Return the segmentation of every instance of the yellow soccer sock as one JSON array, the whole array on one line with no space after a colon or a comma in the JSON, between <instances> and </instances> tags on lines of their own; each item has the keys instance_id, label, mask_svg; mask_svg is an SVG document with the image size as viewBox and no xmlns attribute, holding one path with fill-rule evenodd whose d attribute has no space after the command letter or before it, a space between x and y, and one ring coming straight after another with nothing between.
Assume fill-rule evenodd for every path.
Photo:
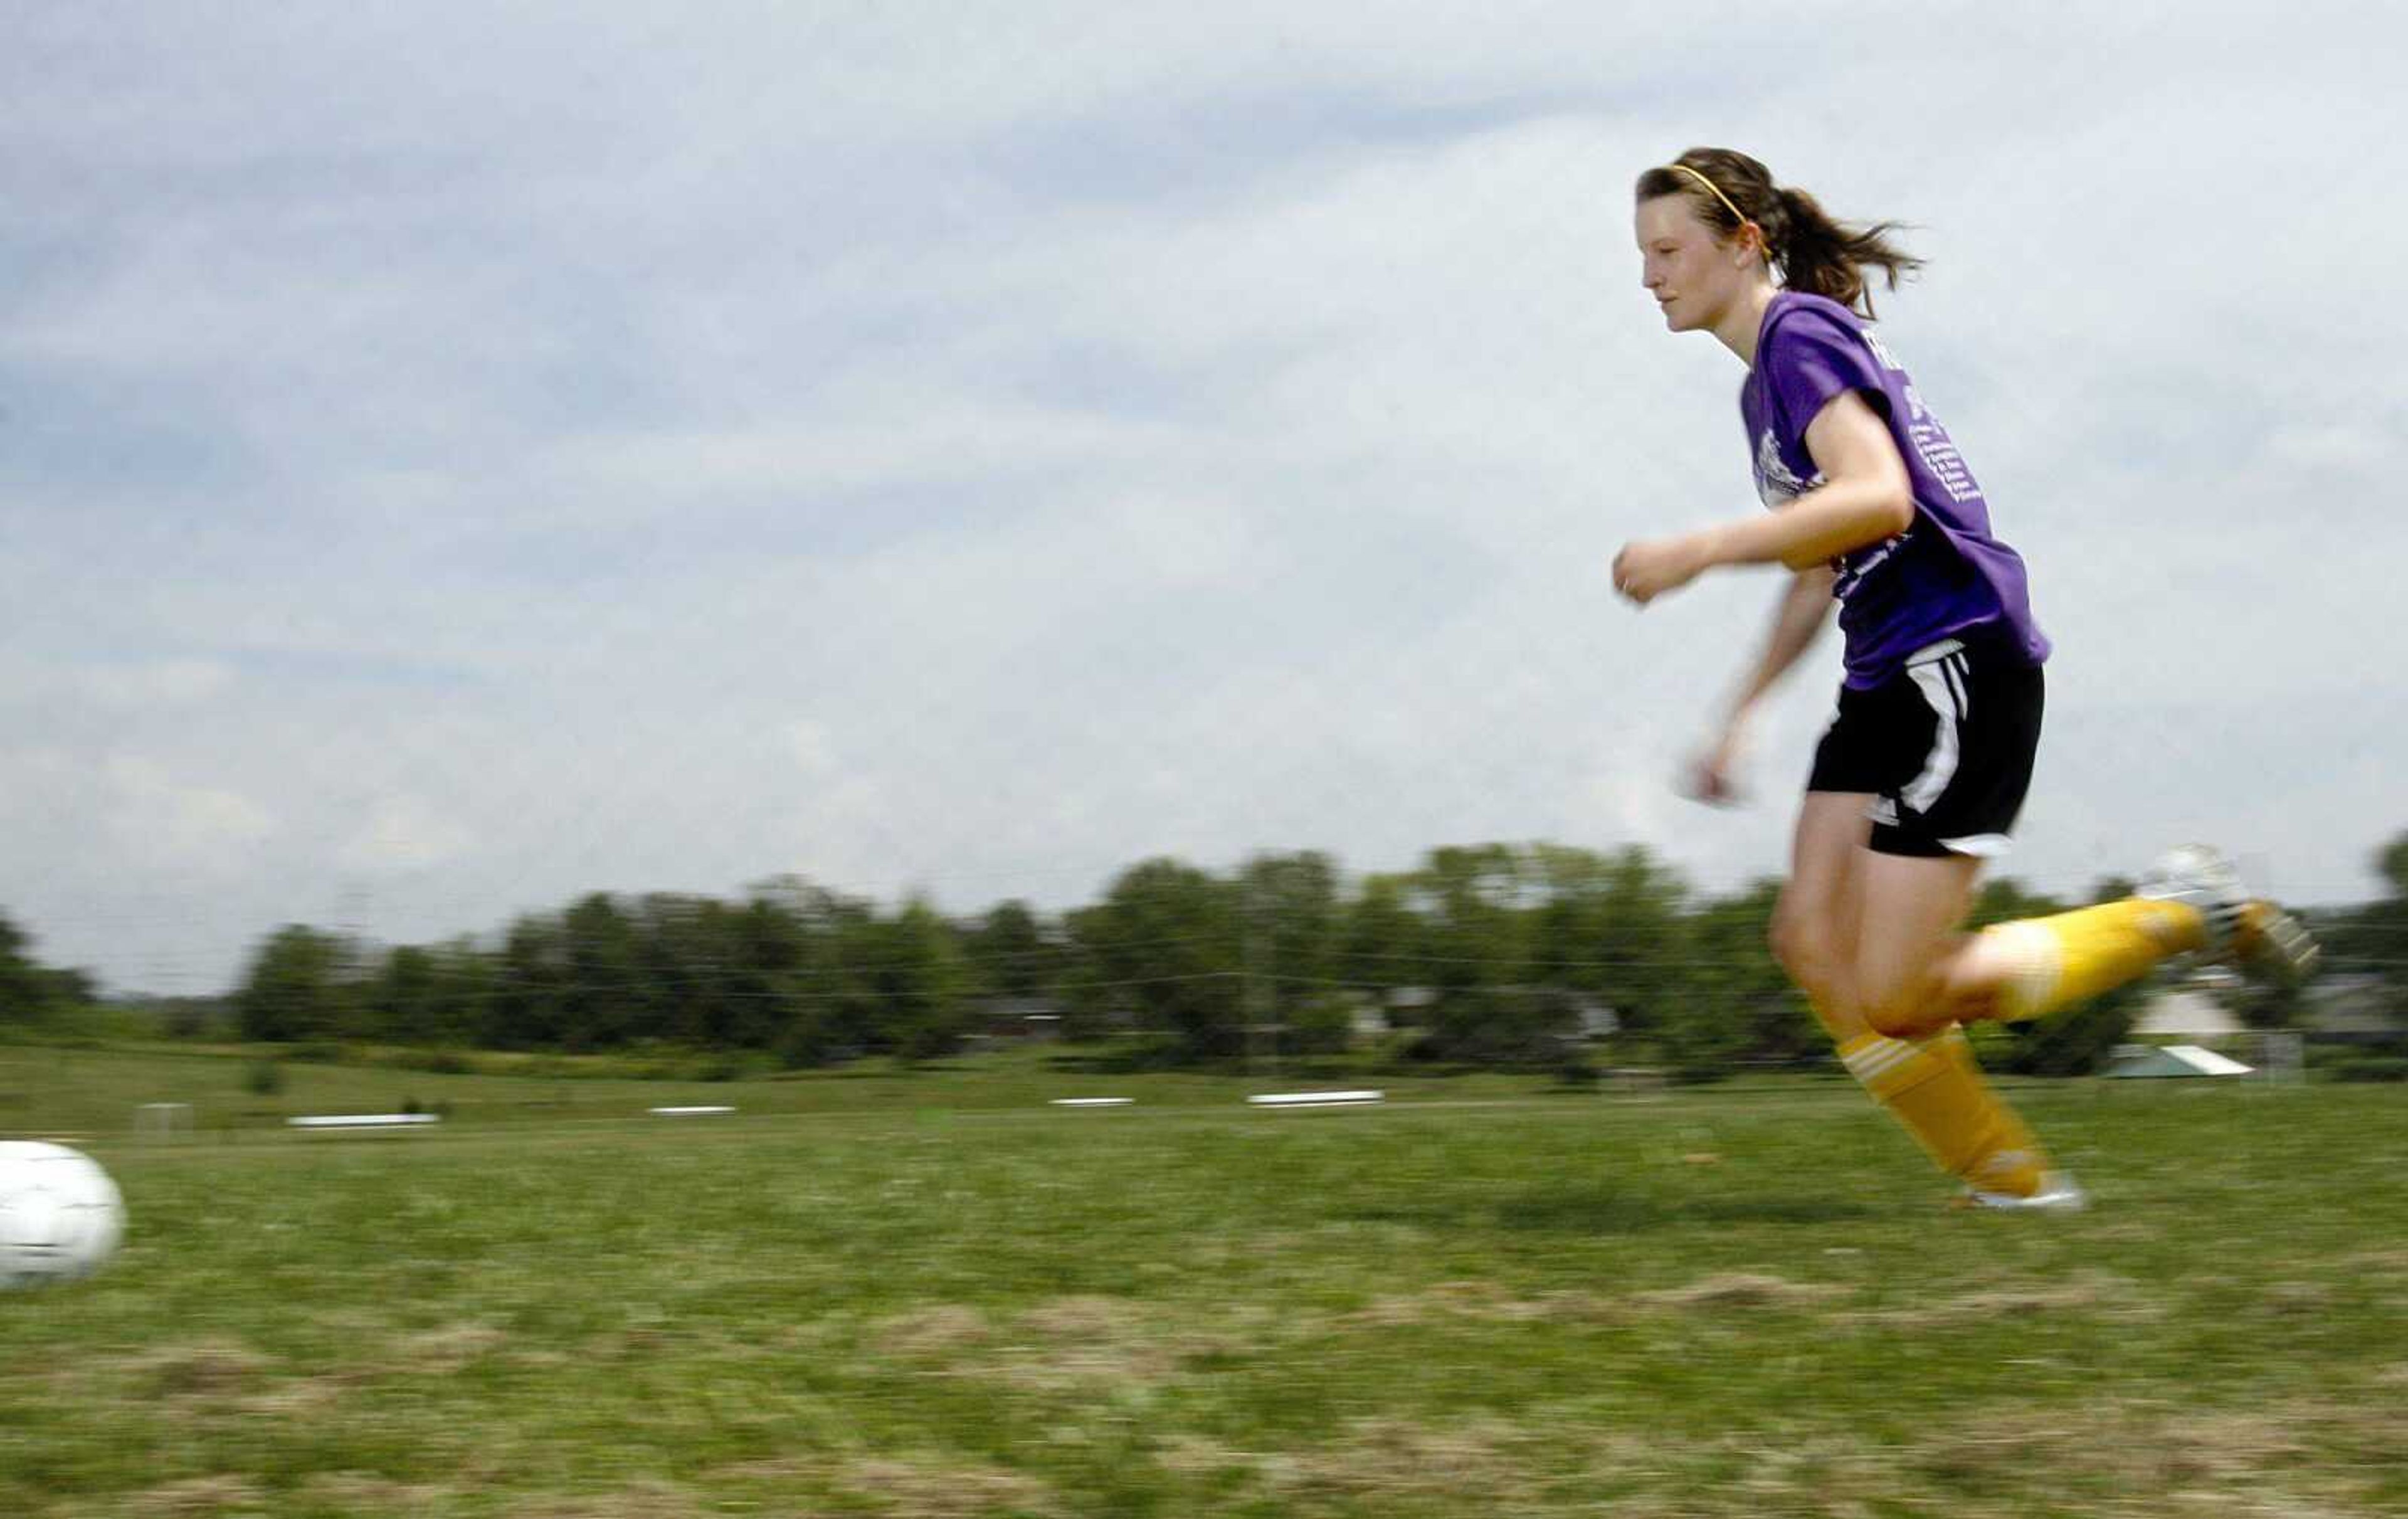
<instances>
[{"instance_id":1,"label":"yellow soccer sock","mask_svg":"<svg viewBox=\"0 0 2408 1519\"><path fill-rule=\"evenodd\" d=\"M1940 1168L1982 1190L2029 1197L2041 1189L2047 1158L2033 1134L1983 1081L1962 1032L1954 1028L1915 1041L1870 1033L1842 1042L1838 1053L1853 1075L1917 1140Z\"/></svg>"},{"instance_id":2,"label":"yellow soccer sock","mask_svg":"<svg viewBox=\"0 0 2408 1519\"><path fill-rule=\"evenodd\" d=\"M1997 924L1982 931L1985 949L1999 953L2010 968L1997 991L1997 1015L2007 1020L2028 1020L2088 998L2136 978L2172 955L2205 946L2207 923L2199 911L2186 903L2134 897L2046 917Z\"/></svg>"}]
</instances>

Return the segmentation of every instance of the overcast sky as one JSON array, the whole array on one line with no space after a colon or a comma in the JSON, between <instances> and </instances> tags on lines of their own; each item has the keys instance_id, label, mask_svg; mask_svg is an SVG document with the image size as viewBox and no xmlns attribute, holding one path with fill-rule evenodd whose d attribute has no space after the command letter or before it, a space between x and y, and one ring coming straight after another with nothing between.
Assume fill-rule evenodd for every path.
<instances>
[{"instance_id":1,"label":"overcast sky","mask_svg":"<svg viewBox=\"0 0 2408 1519\"><path fill-rule=\"evenodd\" d=\"M1259 848L1325 848L1355 870L1405 867L1434 844L1498 839L1650 845L1711 889L1774 871L1838 669L1835 635L1794 676L1762 730L1752 809L1709 812L1669 787L1770 609L1770 575L1729 574L1637 614L1612 597L1605 566L1621 541L1754 510L1731 356L1703 335L1668 337L1638 283L1628 184L1691 144L1740 146L1845 217L1906 220L1930 270L1883 307L1885 334L1970 458L2055 638L2048 738L2012 874L2068 893L2189 837L2220 841L2302 901L2372 896L2372 850L2408 824L2403 397L2401 12L2372 6L1712 5L1258 6L412 4L16 6L0 68L0 904L49 963L90 966L116 989L215 991L279 923L348 924L389 943L485 931L591 889L729 894L776 872L969 913L1014 895L1056 907L1093 898L1120 867L1166 852L1219 868Z\"/></svg>"}]
</instances>

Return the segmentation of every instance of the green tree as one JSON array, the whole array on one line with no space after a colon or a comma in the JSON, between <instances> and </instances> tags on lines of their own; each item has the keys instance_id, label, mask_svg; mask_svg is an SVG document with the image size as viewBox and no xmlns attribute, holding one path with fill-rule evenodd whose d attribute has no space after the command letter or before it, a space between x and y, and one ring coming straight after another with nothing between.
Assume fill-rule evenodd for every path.
<instances>
[{"instance_id":1,"label":"green tree","mask_svg":"<svg viewBox=\"0 0 2408 1519\"><path fill-rule=\"evenodd\" d=\"M2403 831L2377 850L2374 862L2377 872L2388 885L2390 900L2408 901L2408 831Z\"/></svg>"},{"instance_id":2,"label":"green tree","mask_svg":"<svg viewBox=\"0 0 2408 1519\"><path fill-rule=\"evenodd\" d=\"M1327 1045L1343 923L1337 867L1326 853L1306 853L1255 855L1241 867L1237 882L1241 933L1241 960L1255 997L1248 1016L1261 1015L1283 1030L1282 1048L1288 1053L1307 1053L1302 1044Z\"/></svg>"},{"instance_id":3,"label":"green tree","mask_svg":"<svg viewBox=\"0 0 2408 1519\"><path fill-rule=\"evenodd\" d=\"M1424 1047L1439 1059L1521 1063L1554 1057L1569 1023L1570 1008L1563 998L1530 980L1534 906L1543 893L1530 860L1509 845L1439 848L1429 854L1415 878L1416 907L1426 921L1429 983L1436 994Z\"/></svg>"},{"instance_id":4,"label":"green tree","mask_svg":"<svg viewBox=\"0 0 2408 1519\"><path fill-rule=\"evenodd\" d=\"M651 894L627 917L632 995L624 1010L624 1039L666 1040L689 1046L724 1050L765 1045L772 1035L770 1010L760 1008L749 994L758 978L750 966L747 913L711 898L672 894Z\"/></svg>"},{"instance_id":5,"label":"green tree","mask_svg":"<svg viewBox=\"0 0 2408 1519\"><path fill-rule=\"evenodd\" d=\"M352 1010L348 947L340 938L304 925L289 924L276 932L256 951L235 997L236 1024L245 1040L282 1042L338 1037L349 1028Z\"/></svg>"},{"instance_id":6,"label":"green tree","mask_svg":"<svg viewBox=\"0 0 2408 1519\"><path fill-rule=\"evenodd\" d=\"M560 920L567 970L559 993L556 1040L566 1049L583 1051L613 1048L628 1041L644 1023L650 996L660 989L656 982L648 982L639 958L639 941L637 924L611 896L595 892L576 902Z\"/></svg>"},{"instance_id":7,"label":"green tree","mask_svg":"<svg viewBox=\"0 0 2408 1519\"><path fill-rule=\"evenodd\" d=\"M725 1041L740 1048L766 1049L777 1046L803 1007L802 982L813 950L808 927L800 918L777 900L756 893L740 907L724 915L724 931L732 961L724 978L726 985Z\"/></svg>"},{"instance_id":8,"label":"green tree","mask_svg":"<svg viewBox=\"0 0 2408 1519\"><path fill-rule=\"evenodd\" d=\"M367 1030L374 1039L407 1045L432 1045L441 1041L444 1019L441 1007L440 969L436 956L423 948L405 946L389 951L366 990Z\"/></svg>"},{"instance_id":9,"label":"green tree","mask_svg":"<svg viewBox=\"0 0 2408 1519\"><path fill-rule=\"evenodd\" d=\"M988 911L967 935L964 946L977 996L1030 998L1045 996L1063 975L1065 948L1047 929L1046 924L1026 902L1015 899L1003 902Z\"/></svg>"},{"instance_id":10,"label":"green tree","mask_svg":"<svg viewBox=\"0 0 2408 1519\"><path fill-rule=\"evenodd\" d=\"M494 967L493 985L484 1004L484 1019L479 1043L502 1049L541 1049L558 1044L564 1028L563 1010L571 972L567 938L557 919L527 914L515 921L508 931Z\"/></svg>"},{"instance_id":11,"label":"green tree","mask_svg":"<svg viewBox=\"0 0 2408 1519\"><path fill-rule=\"evenodd\" d=\"M1704 903L1686 918L1679 942L1680 964L1664 979L1665 993L1654 1028L1675 1072L1684 1080L1704 1081L1729 1074L1744 1058L1792 1059L1823 1053L1829 1042L1803 996L1771 953L1768 939L1772 913L1783 885L1779 881L1762 879L1739 893Z\"/></svg>"},{"instance_id":12,"label":"green tree","mask_svg":"<svg viewBox=\"0 0 2408 1519\"><path fill-rule=\"evenodd\" d=\"M903 1061L914 1062L937 1058L956 1052L968 1030L968 970L949 924L927 901L914 896L893 920L881 925L882 960L873 972L885 1041Z\"/></svg>"},{"instance_id":13,"label":"green tree","mask_svg":"<svg viewBox=\"0 0 2408 1519\"><path fill-rule=\"evenodd\" d=\"M1611 854L1541 844L1533 853L1546 897L1535 921L1535 975L1614 1009L1624 1027L1641 1033L1661 1027L1681 993L1685 948L1686 885L1678 873L1659 864L1643 846L1628 846Z\"/></svg>"},{"instance_id":14,"label":"green tree","mask_svg":"<svg viewBox=\"0 0 2408 1519\"><path fill-rule=\"evenodd\" d=\"M31 940L12 921L0 914L0 1024L36 1022L50 1009L53 988L29 953Z\"/></svg>"},{"instance_id":15,"label":"green tree","mask_svg":"<svg viewBox=\"0 0 2408 1519\"><path fill-rule=\"evenodd\" d=\"M1075 915L1074 927L1091 979L1080 991L1091 1013L1105 1005L1132 1008L1140 1028L1167 1036L1181 1059L1215 1059L1238 1055L1244 1048L1239 895L1228 883L1175 859L1156 858L1131 867L1115 880L1096 910Z\"/></svg>"},{"instance_id":16,"label":"green tree","mask_svg":"<svg viewBox=\"0 0 2408 1519\"><path fill-rule=\"evenodd\" d=\"M1346 983L1369 992L1385 1003L1396 990L1425 985L1427 967L1424 962L1425 922L1412 907L1412 877L1402 874L1374 874L1364 879L1352 900L1344 905L1339 924L1338 973Z\"/></svg>"},{"instance_id":17,"label":"green tree","mask_svg":"<svg viewBox=\"0 0 2408 1519\"><path fill-rule=\"evenodd\" d=\"M2386 889L2386 895L2357 907L2316 915L2313 922L2324 953L2324 968L2327 975L2372 976L2380 982L2382 996L2398 1017L2408 1018L2408 832L2401 832L2374 852L2372 862Z\"/></svg>"},{"instance_id":18,"label":"green tree","mask_svg":"<svg viewBox=\"0 0 2408 1519\"><path fill-rule=\"evenodd\" d=\"M463 936L429 953L434 975L428 1043L446 1046L476 1043L485 1027L489 1008L498 983L500 967L497 958L480 948L472 939Z\"/></svg>"}]
</instances>

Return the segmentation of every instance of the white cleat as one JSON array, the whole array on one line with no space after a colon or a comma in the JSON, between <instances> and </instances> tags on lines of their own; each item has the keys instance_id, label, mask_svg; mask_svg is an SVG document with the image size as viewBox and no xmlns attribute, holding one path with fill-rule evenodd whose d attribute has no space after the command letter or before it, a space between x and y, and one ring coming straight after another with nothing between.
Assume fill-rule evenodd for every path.
<instances>
[{"instance_id":1,"label":"white cleat","mask_svg":"<svg viewBox=\"0 0 2408 1519\"><path fill-rule=\"evenodd\" d=\"M2240 924L2251 898L2234 868L2220 853L2208 845L2191 844L2174 847L2157 859L2135 890L2139 897L2182 903L2199 912L2206 924L2210 939L2205 953L2217 959L2230 958Z\"/></svg>"},{"instance_id":2,"label":"white cleat","mask_svg":"<svg viewBox=\"0 0 2408 1519\"><path fill-rule=\"evenodd\" d=\"M2297 919L2272 902L2252 896L2226 857L2210 846L2194 844L2176 847L2159 859L2137 889L2141 897L2184 903L2200 913L2210 934L2205 957L2278 981L2295 983L2312 975L2321 953L2313 938Z\"/></svg>"},{"instance_id":3,"label":"white cleat","mask_svg":"<svg viewBox=\"0 0 2408 1519\"><path fill-rule=\"evenodd\" d=\"M2040 1191L2028 1196L1987 1191L1969 1187L1957 1197L1959 1207L1984 1210L2079 1211L2087 1206L2086 1195L2069 1173L2050 1172L2043 1175Z\"/></svg>"}]
</instances>

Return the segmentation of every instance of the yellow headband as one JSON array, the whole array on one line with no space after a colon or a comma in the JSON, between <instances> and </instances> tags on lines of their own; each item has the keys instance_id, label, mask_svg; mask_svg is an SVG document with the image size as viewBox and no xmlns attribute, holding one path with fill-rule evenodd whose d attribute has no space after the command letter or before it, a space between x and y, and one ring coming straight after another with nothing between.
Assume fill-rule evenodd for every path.
<instances>
[{"instance_id":1,"label":"yellow headband","mask_svg":"<svg viewBox=\"0 0 2408 1519\"><path fill-rule=\"evenodd\" d=\"M1763 252L1769 263L1772 256L1769 237L1762 227L1744 215L1723 191L1707 175L1688 165L1677 163L1667 166L1671 170L1687 175L1707 189L1727 208L1741 227L1756 227Z\"/></svg>"}]
</instances>

